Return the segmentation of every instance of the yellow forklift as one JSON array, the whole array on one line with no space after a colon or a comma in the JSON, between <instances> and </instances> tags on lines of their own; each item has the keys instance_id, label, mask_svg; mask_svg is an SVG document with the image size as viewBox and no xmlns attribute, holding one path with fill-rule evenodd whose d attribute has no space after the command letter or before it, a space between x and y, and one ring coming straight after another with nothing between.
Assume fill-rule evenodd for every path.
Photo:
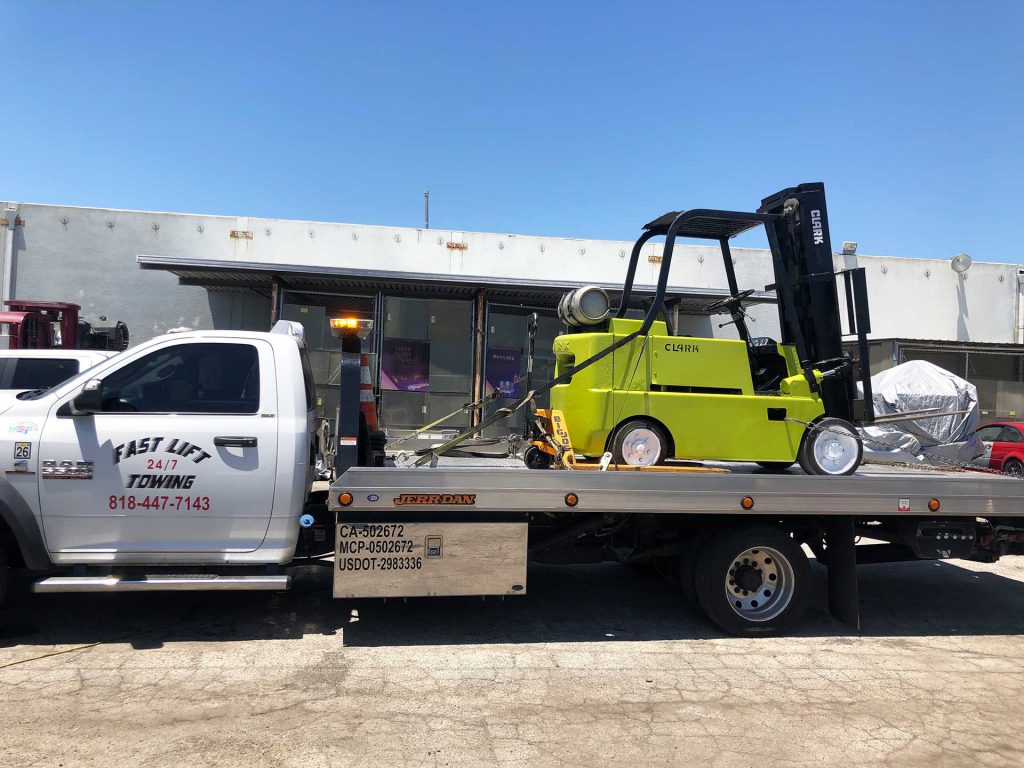
<instances>
[{"instance_id":1,"label":"yellow forklift","mask_svg":"<svg viewBox=\"0 0 1024 768\"><path fill-rule=\"evenodd\" d=\"M533 401L540 392L550 389L551 410L535 412L532 444L523 456L529 467L541 468L603 457L605 467L655 467L670 459L756 462L769 471L781 471L798 462L806 474L847 475L858 469L863 447L854 425L873 421L868 365L858 366L843 349L844 334L857 337L860 359L866 361L870 324L864 269L834 271L823 183L810 183L783 190L763 200L756 213L701 209L667 213L646 225L633 248L618 308L613 313L606 290L594 285L564 295L557 311L570 330L555 340L556 369L554 380L429 453L442 454L475 433ZM678 238L712 240L720 245L729 293L704 311L728 314L739 339L694 338L675 335L666 307L667 284L675 245ZM756 291L738 289L729 240L756 227L765 227L776 281L763 289L777 293L780 339L750 336L744 304ZM643 246L657 236L666 238L656 291L642 320L626 317L633 298L633 282ZM849 333L843 333L837 283L843 280Z\"/></svg>"}]
</instances>

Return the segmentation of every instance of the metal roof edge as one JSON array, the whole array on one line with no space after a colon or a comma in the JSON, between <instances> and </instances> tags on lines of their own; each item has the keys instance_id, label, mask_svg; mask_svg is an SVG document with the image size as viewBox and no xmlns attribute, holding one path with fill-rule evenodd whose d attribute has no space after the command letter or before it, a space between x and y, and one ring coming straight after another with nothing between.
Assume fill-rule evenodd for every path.
<instances>
[{"instance_id":1,"label":"metal roof edge","mask_svg":"<svg viewBox=\"0 0 1024 768\"><path fill-rule=\"evenodd\" d=\"M619 284L503 278L491 278L469 275L448 275L433 273L410 273L385 270L372 270L335 267L304 267L300 265L254 262L235 262L205 259L186 259L156 255L138 254L135 259L142 269L176 270L198 270L218 272L241 272L262 273L267 275L325 277L415 282L425 284L440 284L465 286L570 290L587 285L597 285L611 292L621 292L622 288ZM674 294L716 296L726 296L730 293L725 288L710 288L670 286L667 291ZM776 299L774 291L755 291L750 298L751 303L774 303ZM633 291L655 292L656 286L635 285Z\"/></svg>"}]
</instances>

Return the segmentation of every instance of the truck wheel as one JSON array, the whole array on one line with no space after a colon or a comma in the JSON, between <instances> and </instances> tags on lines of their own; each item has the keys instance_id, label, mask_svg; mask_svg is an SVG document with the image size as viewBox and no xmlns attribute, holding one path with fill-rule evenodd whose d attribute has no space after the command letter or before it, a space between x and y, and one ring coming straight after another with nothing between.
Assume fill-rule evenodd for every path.
<instances>
[{"instance_id":1,"label":"truck wheel","mask_svg":"<svg viewBox=\"0 0 1024 768\"><path fill-rule=\"evenodd\" d=\"M817 421L805 431L798 454L798 461L804 472L810 475L850 475L857 469L861 462L863 454L863 445L855 428L846 421L836 418L825 418Z\"/></svg>"},{"instance_id":2,"label":"truck wheel","mask_svg":"<svg viewBox=\"0 0 1024 768\"><path fill-rule=\"evenodd\" d=\"M667 457L667 442L660 427L647 420L639 419L626 422L615 432L612 442L612 452L616 463L631 466L652 466L663 462Z\"/></svg>"},{"instance_id":3,"label":"truck wheel","mask_svg":"<svg viewBox=\"0 0 1024 768\"><path fill-rule=\"evenodd\" d=\"M529 469L547 469L551 466L552 460L552 456L544 452L535 446L531 446L524 452L524 462Z\"/></svg>"},{"instance_id":4,"label":"truck wheel","mask_svg":"<svg viewBox=\"0 0 1024 768\"><path fill-rule=\"evenodd\" d=\"M757 464L764 469L770 472L779 473L784 471L793 465L796 462L790 461L791 462L777 461L758 461Z\"/></svg>"},{"instance_id":5,"label":"truck wheel","mask_svg":"<svg viewBox=\"0 0 1024 768\"><path fill-rule=\"evenodd\" d=\"M1 542L0 545L0 606L3 605L7 596L9 580L9 570L7 566L7 554Z\"/></svg>"},{"instance_id":6,"label":"truck wheel","mask_svg":"<svg viewBox=\"0 0 1024 768\"><path fill-rule=\"evenodd\" d=\"M756 526L725 532L711 539L699 555L694 575L696 595L700 606L714 623L728 633L739 636L758 636L783 634L797 624L805 611L809 598L810 567L802 548L786 533L770 526Z\"/></svg>"}]
</instances>

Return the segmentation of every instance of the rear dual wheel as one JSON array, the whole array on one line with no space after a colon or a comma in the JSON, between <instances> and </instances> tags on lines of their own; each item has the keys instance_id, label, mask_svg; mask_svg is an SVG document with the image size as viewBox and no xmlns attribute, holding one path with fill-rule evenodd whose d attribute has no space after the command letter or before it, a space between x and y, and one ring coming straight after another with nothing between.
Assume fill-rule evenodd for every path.
<instances>
[{"instance_id":1,"label":"rear dual wheel","mask_svg":"<svg viewBox=\"0 0 1024 768\"><path fill-rule=\"evenodd\" d=\"M739 636L784 634L799 622L808 605L810 569L807 558L799 544L785 532L770 526L754 526L722 532L701 543L691 574L683 571L683 579L691 578L697 603L714 623L728 633Z\"/></svg>"}]
</instances>

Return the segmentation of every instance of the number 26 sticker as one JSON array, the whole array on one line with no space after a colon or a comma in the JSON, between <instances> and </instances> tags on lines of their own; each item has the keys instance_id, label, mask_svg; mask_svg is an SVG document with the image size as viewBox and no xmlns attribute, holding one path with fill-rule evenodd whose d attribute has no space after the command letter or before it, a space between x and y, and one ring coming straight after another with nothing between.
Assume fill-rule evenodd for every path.
<instances>
[{"instance_id":1,"label":"number 26 sticker","mask_svg":"<svg viewBox=\"0 0 1024 768\"><path fill-rule=\"evenodd\" d=\"M14 445L14 459L31 459L31 448L32 444L29 442L16 442Z\"/></svg>"}]
</instances>

